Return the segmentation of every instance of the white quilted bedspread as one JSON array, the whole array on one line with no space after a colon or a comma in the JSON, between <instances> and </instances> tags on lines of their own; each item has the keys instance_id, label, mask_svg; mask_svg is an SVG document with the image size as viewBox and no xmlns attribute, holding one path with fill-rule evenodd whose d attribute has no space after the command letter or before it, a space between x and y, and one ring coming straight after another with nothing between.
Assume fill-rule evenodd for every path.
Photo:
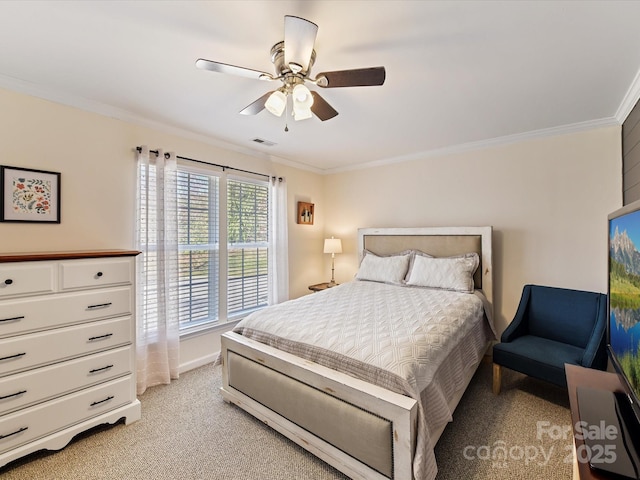
<instances>
[{"instance_id":1,"label":"white quilted bedspread","mask_svg":"<svg viewBox=\"0 0 640 480\"><path fill-rule=\"evenodd\" d=\"M435 375L443 376L441 365L447 363L446 383L458 383L466 364L477 358L467 358L469 349L460 347L460 342L476 330L485 317L482 294L470 294L431 289L404 287L364 281L353 281L255 312L240 322L234 330L243 335L416 399L419 405L418 435L414 465L414 478L419 479L433 479L437 471L428 427L436 428L451 420L451 413L447 406L448 386L440 387L441 379L434 381Z\"/></svg>"}]
</instances>

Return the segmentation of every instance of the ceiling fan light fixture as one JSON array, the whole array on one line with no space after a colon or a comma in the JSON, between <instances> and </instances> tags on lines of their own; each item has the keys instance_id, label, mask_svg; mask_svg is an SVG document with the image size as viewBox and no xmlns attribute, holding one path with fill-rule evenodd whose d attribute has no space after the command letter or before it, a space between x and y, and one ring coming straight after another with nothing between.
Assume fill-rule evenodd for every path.
<instances>
[{"instance_id":1,"label":"ceiling fan light fixture","mask_svg":"<svg viewBox=\"0 0 640 480\"><path fill-rule=\"evenodd\" d=\"M271 81L279 81L283 84L275 91L267 92L238 113L245 115L256 115L265 109L276 116L280 116L292 106L292 114L296 120L306 119L314 115L323 122L339 114L316 90L311 91L302 84L308 82L322 88L354 87L383 85L387 76L384 66L334 71L328 71L317 74L315 78L311 77L311 69L316 59L315 43L318 27L315 23L297 16L284 15L284 39L271 46L270 57L275 69L275 74L201 58L196 60L196 68L243 77ZM288 102L288 96L292 96L291 105Z\"/></svg>"},{"instance_id":2,"label":"ceiling fan light fixture","mask_svg":"<svg viewBox=\"0 0 640 480\"><path fill-rule=\"evenodd\" d=\"M270 95L264 105L267 110L271 113L276 116L280 117L285 109L287 99L285 94L281 90L276 90Z\"/></svg>"},{"instance_id":3,"label":"ceiling fan light fixture","mask_svg":"<svg viewBox=\"0 0 640 480\"><path fill-rule=\"evenodd\" d=\"M312 112L310 108L294 108L293 114L295 122L296 121L307 119L312 117Z\"/></svg>"},{"instance_id":4,"label":"ceiling fan light fixture","mask_svg":"<svg viewBox=\"0 0 640 480\"><path fill-rule=\"evenodd\" d=\"M312 117L311 105L313 105L314 99L309 89L301 83L294 85L292 90L293 110L294 119L297 121L307 119Z\"/></svg>"},{"instance_id":5,"label":"ceiling fan light fixture","mask_svg":"<svg viewBox=\"0 0 640 480\"><path fill-rule=\"evenodd\" d=\"M302 84L297 84L293 89L292 93L294 104L294 108L310 109L313 104L313 97L310 91L307 87Z\"/></svg>"}]
</instances>

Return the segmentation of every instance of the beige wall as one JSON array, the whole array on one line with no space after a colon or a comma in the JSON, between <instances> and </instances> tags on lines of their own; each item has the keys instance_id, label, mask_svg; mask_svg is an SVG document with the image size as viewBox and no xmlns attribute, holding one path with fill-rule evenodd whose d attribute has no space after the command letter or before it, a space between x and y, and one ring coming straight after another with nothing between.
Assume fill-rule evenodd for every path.
<instances>
[{"instance_id":1,"label":"beige wall","mask_svg":"<svg viewBox=\"0 0 640 480\"><path fill-rule=\"evenodd\" d=\"M494 226L494 274L497 322L500 330L512 319L524 283L538 283L606 292L606 215L621 205L620 129L611 127L464 153L323 176L256 157L218 148L203 142L0 89L0 164L62 172L62 223L58 225L0 223L0 252L10 252L133 247L135 186L134 147L143 144L189 157L287 177L288 184L290 297L308 294L307 285L330 280L330 257L322 253L323 238L333 235L343 239L344 253L336 256L336 278L340 283L351 279L357 269L356 232L359 227L432 226L441 225L490 225ZM183 340L181 363L185 369L213 359L219 347L219 331ZM295 211L297 200L315 203L315 225L296 225Z\"/></svg>"},{"instance_id":2,"label":"beige wall","mask_svg":"<svg viewBox=\"0 0 640 480\"><path fill-rule=\"evenodd\" d=\"M336 280L343 282L351 278L357 269L357 227L479 226L488 225L494 226L494 283L496 322L499 331L503 330L515 313L523 285L531 283L606 292L607 244L607 214L621 206L621 172L620 127L608 127L590 131L533 140L503 146L326 176L326 208L325 229L342 237L345 252L336 258Z\"/></svg>"},{"instance_id":3,"label":"beige wall","mask_svg":"<svg viewBox=\"0 0 640 480\"><path fill-rule=\"evenodd\" d=\"M323 194L324 184L322 176L273 162L266 158L255 157L215 147L206 143L21 94L0 89L0 164L5 165L61 172L62 196L61 224L32 224L0 223L0 252L6 253L36 251L134 248L135 174L135 147L143 144L168 151L175 151L178 155L286 177L288 190L291 297L307 293L307 285L321 281L323 225ZM214 334L194 336L182 342L181 364L195 366L211 358L219 348L219 332ZM314 226L295 225L295 206L298 199L319 204Z\"/></svg>"},{"instance_id":4,"label":"beige wall","mask_svg":"<svg viewBox=\"0 0 640 480\"><path fill-rule=\"evenodd\" d=\"M321 252L323 235L323 178L319 175L260 158L218 148L204 143L28 96L0 89L0 164L61 172L62 194L61 224L32 224L0 223L0 253L34 251L92 249L134 248L135 167L134 147L142 144L175 152L179 155L286 177L288 190L291 296L297 296L307 292L306 284L317 282L322 260ZM298 200L311 201L319 205L314 226L303 226L295 224L295 207Z\"/></svg>"},{"instance_id":5,"label":"beige wall","mask_svg":"<svg viewBox=\"0 0 640 480\"><path fill-rule=\"evenodd\" d=\"M279 170L287 178L289 202L288 210L289 226L289 277L291 299L310 293L307 286L331 279L322 277L324 229L325 221L324 181L322 176L296 169L291 169L280 166ZM296 223L298 201L314 203L314 225L304 225Z\"/></svg>"}]
</instances>

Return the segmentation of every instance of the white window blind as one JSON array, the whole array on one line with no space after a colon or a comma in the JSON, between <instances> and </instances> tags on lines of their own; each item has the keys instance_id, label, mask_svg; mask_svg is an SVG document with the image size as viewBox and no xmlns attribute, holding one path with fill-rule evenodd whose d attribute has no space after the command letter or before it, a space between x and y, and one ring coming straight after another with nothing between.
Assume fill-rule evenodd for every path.
<instances>
[{"instance_id":1,"label":"white window blind","mask_svg":"<svg viewBox=\"0 0 640 480\"><path fill-rule=\"evenodd\" d=\"M181 328L187 328L205 323L219 321L219 290L218 285L219 261L219 177L179 169L177 185L178 209L179 278L179 315Z\"/></svg>"},{"instance_id":2,"label":"white window blind","mask_svg":"<svg viewBox=\"0 0 640 480\"><path fill-rule=\"evenodd\" d=\"M178 166L177 193L178 238L179 250L179 317L181 331L238 317L268 304L268 279L269 186L267 182L260 182L235 178L228 180L224 174L210 173ZM219 264L223 258L227 259L226 269ZM227 282L220 282L220 268ZM226 238L220 239L221 231L227 231ZM226 228L221 228L222 221Z\"/></svg>"},{"instance_id":3,"label":"white window blind","mask_svg":"<svg viewBox=\"0 0 640 480\"><path fill-rule=\"evenodd\" d=\"M268 260L269 204L268 199L269 191L267 183L261 184L247 181L229 180L227 186L228 254L227 303L229 316L236 316L267 305L268 301Z\"/></svg>"}]
</instances>

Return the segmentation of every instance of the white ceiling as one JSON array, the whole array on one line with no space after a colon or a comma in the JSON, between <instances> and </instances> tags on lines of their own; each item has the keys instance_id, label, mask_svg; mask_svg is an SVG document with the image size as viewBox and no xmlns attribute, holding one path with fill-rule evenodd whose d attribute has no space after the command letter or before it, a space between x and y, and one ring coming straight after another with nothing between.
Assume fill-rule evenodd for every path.
<instances>
[{"instance_id":1,"label":"white ceiling","mask_svg":"<svg viewBox=\"0 0 640 480\"><path fill-rule=\"evenodd\" d=\"M632 92L640 65L640 1L236 1L5 1L0 1L0 86L172 131L186 131L213 144L262 152L278 161L294 162L317 171L337 171L363 165L399 160L520 138L528 132L561 131L619 122L620 111ZM240 110L271 89L276 84L195 69L195 59L203 58L273 73L269 52L272 45L283 39L284 15L298 15L319 25L315 47L318 57L311 73L384 65L388 74L384 86L329 89L315 88L340 114L331 120L288 121L289 132L284 133L285 119L272 116L266 110L255 116L238 115ZM251 141L255 137L275 142L275 147L260 146Z\"/></svg>"}]
</instances>

